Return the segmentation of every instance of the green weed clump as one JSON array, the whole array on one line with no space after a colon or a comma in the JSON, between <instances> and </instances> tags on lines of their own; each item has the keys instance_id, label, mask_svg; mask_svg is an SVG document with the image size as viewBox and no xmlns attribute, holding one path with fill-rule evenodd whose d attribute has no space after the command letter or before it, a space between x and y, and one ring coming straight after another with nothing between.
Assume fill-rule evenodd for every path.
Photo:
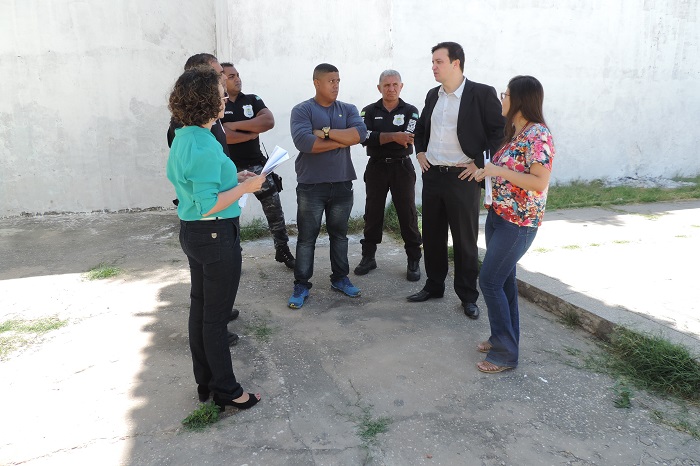
<instances>
[{"instance_id":1,"label":"green weed clump","mask_svg":"<svg viewBox=\"0 0 700 466\"><path fill-rule=\"evenodd\" d=\"M202 404L182 421L184 427L189 430L199 431L212 424L218 421L220 412L218 406L211 402Z\"/></svg>"},{"instance_id":2,"label":"green weed clump","mask_svg":"<svg viewBox=\"0 0 700 466\"><path fill-rule=\"evenodd\" d=\"M255 240L266 237L270 235L269 228L266 222L259 218L256 218L246 225L245 225L240 228L240 241L248 241Z\"/></svg>"},{"instance_id":3,"label":"green weed clump","mask_svg":"<svg viewBox=\"0 0 700 466\"><path fill-rule=\"evenodd\" d=\"M109 264L101 263L82 274L88 280L96 280L114 277L122 273L122 270L115 266Z\"/></svg>"},{"instance_id":4,"label":"green weed clump","mask_svg":"<svg viewBox=\"0 0 700 466\"><path fill-rule=\"evenodd\" d=\"M264 342L268 342L273 334L277 332L278 329L270 326L266 320L256 319L245 327L245 331L255 337L259 341Z\"/></svg>"},{"instance_id":5,"label":"green weed clump","mask_svg":"<svg viewBox=\"0 0 700 466\"><path fill-rule=\"evenodd\" d=\"M700 400L700 364L687 348L673 343L659 336L640 333L624 328L620 328L612 334L610 343L608 347L610 357L607 362L608 367L614 372L631 381L638 386L661 394L673 396L688 400Z\"/></svg>"}]
</instances>

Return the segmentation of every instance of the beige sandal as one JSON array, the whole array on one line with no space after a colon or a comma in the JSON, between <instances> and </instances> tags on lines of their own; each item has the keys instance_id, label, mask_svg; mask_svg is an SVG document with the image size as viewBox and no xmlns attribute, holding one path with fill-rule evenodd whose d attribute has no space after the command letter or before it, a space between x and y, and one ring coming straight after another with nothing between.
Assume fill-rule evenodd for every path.
<instances>
[{"instance_id":1,"label":"beige sandal","mask_svg":"<svg viewBox=\"0 0 700 466\"><path fill-rule=\"evenodd\" d=\"M487 353L491 350L492 346L489 341L484 341L477 346L477 351L481 352L482 353Z\"/></svg>"},{"instance_id":2,"label":"beige sandal","mask_svg":"<svg viewBox=\"0 0 700 466\"><path fill-rule=\"evenodd\" d=\"M501 372L512 369L515 367L507 366L498 366L494 364L487 361L482 361L476 364L478 370L485 373L493 374Z\"/></svg>"}]
</instances>

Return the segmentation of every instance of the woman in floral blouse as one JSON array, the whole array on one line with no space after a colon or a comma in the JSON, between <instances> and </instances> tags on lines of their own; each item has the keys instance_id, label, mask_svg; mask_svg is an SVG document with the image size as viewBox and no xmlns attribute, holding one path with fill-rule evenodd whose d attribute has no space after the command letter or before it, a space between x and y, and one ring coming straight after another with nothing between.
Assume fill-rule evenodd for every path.
<instances>
[{"instance_id":1,"label":"woman in floral blouse","mask_svg":"<svg viewBox=\"0 0 700 466\"><path fill-rule=\"evenodd\" d=\"M516 280L516 264L532 244L543 217L552 165L555 152L551 134L545 123L542 111L544 92L541 84L536 78L529 76L517 76L510 80L506 93L501 93L502 113L506 120L504 144L484 168L476 170L469 178L481 181L487 176L492 177L492 192L493 202L490 206L485 225L487 251L480 272L479 282L487 306L491 332L489 339L479 344L477 350L487 354L485 360L477 364L478 370L489 374L515 368L518 362L519 328L518 295Z\"/></svg>"}]
</instances>

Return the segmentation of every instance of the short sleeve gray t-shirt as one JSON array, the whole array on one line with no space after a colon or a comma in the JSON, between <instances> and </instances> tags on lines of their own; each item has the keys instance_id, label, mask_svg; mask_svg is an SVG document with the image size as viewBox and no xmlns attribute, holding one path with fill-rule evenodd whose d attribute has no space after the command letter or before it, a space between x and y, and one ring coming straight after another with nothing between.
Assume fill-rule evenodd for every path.
<instances>
[{"instance_id":1,"label":"short sleeve gray t-shirt","mask_svg":"<svg viewBox=\"0 0 700 466\"><path fill-rule=\"evenodd\" d=\"M296 147L300 152L295 162L298 183L311 184L349 181L357 179L352 162L349 147L318 153L310 153L317 138L312 131L328 126L332 129L339 129L356 128L360 136L361 142L365 141L367 131L366 127L355 106L344 102L336 101L329 107L323 107L312 98L295 106L292 111L290 124L292 137Z\"/></svg>"}]
</instances>

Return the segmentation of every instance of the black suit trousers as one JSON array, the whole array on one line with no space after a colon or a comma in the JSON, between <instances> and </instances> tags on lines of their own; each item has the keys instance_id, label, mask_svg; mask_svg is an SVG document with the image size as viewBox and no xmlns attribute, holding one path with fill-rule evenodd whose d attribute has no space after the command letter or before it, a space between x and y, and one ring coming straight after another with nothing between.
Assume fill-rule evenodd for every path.
<instances>
[{"instance_id":1,"label":"black suit trousers","mask_svg":"<svg viewBox=\"0 0 700 466\"><path fill-rule=\"evenodd\" d=\"M454 253L454 290L462 302L475 303L479 295L477 287L478 267L478 249L477 245L480 195L482 190L477 182L458 179L458 170L453 168L448 171L440 171L439 167L432 167L423 173L422 212L424 260L427 279L425 290L439 294L444 293L445 281L448 271L448 226L452 236Z\"/></svg>"}]
</instances>

